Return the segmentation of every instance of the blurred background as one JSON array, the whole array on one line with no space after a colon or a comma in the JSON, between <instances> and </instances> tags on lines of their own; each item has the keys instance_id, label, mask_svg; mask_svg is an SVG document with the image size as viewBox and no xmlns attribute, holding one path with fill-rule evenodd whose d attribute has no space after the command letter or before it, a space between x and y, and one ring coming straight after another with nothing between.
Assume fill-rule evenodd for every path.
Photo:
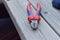
<instances>
[{"instance_id":1,"label":"blurred background","mask_svg":"<svg viewBox=\"0 0 60 40\"><path fill-rule=\"evenodd\" d=\"M12 21L4 5L1 0L0 1L0 40L21 40L18 34Z\"/></svg>"}]
</instances>

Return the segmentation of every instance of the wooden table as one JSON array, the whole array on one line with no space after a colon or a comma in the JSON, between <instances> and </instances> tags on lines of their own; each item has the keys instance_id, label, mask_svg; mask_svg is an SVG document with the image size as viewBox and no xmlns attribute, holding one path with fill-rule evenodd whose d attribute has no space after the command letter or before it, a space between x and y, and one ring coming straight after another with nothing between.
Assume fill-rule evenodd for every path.
<instances>
[{"instance_id":1,"label":"wooden table","mask_svg":"<svg viewBox=\"0 0 60 40\"><path fill-rule=\"evenodd\" d=\"M51 2L52 0L42 0L42 1L41 0L30 0L31 3L32 3L32 5L34 5L32 6L33 8L35 8L35 9L33 9L33 12L37 11L35 9L36 9L36 5L35 5L37 1L41 4L42 10L41 10L41 14L42 16L41 16L41 21L39 25L39 28L36 31L32 30L32 28L30 27L28 20L27 20L28 15L27 15L27 7L26 7L28 2L28 0L3 0L3 2L8 12L9 12L9 14L12 20L15 25L15 26L22 40L60 40L59 34L60 35L60 31L59 30L60 28L59 28L60 26L59 26L59 22L60 22L59 20L59 15L60 15L58 10L55 9L51 6ZM33 6L34 6L34 7ZM57 15L57 16L56 16Z\"/></svg>"}]
</instances>

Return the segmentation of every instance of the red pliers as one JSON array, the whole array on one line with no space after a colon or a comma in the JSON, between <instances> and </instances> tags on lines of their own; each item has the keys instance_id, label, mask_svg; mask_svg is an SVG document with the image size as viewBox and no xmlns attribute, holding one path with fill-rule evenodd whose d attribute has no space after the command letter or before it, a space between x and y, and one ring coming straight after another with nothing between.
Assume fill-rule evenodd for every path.
<instances>
[{"instance_id":1,"label":"red pliers","mask_svg":"<svg viewBox=\"0 0 60 40\"><path fill-rule=\"evenodd\" d=\"M39 21L41 20L40 16L41 12L40 14L41 8L41 7L39 3L37 3L37 10L35 15L32 13L31 8L31 4L32 3L28 2L27 7L28 19L28 20L30 24L33 29L37 29L38 27Z\"/></svg>"}]
</instances>

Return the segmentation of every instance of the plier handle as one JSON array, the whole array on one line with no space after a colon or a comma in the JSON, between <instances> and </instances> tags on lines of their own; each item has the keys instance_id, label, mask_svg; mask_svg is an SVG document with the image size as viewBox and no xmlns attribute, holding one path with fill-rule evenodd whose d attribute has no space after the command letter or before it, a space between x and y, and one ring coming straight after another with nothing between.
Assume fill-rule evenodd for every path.
<instances>
[{"instance_id":1,"label":"plier handle","mask_svg":"<svg viewBox=\"0 0 60 40\"><path fill-rule=\"evenodd\" d=\"M41 7L39 3L37 3L37 10L35 15L32 13L31 4L32 3L28 2L27 7L28 19L28 20L31 24L32 22L33 21L35 25L38 24L39 24L40 18L41 20L40 16L41 12L40 14L41 8ZM36 27L34 28L32 29L34 29L38 28ZM35 24L35 23L36 23L36 24Z\"/></svg>"}]
</instances>

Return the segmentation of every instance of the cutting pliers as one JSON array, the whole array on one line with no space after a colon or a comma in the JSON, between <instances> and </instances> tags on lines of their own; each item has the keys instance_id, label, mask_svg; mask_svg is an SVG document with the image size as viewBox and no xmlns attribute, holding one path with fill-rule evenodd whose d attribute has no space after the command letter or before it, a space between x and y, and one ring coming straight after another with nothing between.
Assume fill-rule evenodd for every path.
<instances>
[{"instance_id":1,"label":"cutting pliers","mask_svg":"<svg viewBox=\"0 0 60 40\"><path fill-rule=\"evenodd\" d=\"M39 22L41 18L40 17L40 13L41 15L40 10L41 12L41 7L39 3L37 3L37 8L35 16L32 12L31 8L31 4L32 3L28 2L27 7L28 19L28 20L30 24L33 29L37 29L38 27Z\"/></svg>"}]
</instances>

